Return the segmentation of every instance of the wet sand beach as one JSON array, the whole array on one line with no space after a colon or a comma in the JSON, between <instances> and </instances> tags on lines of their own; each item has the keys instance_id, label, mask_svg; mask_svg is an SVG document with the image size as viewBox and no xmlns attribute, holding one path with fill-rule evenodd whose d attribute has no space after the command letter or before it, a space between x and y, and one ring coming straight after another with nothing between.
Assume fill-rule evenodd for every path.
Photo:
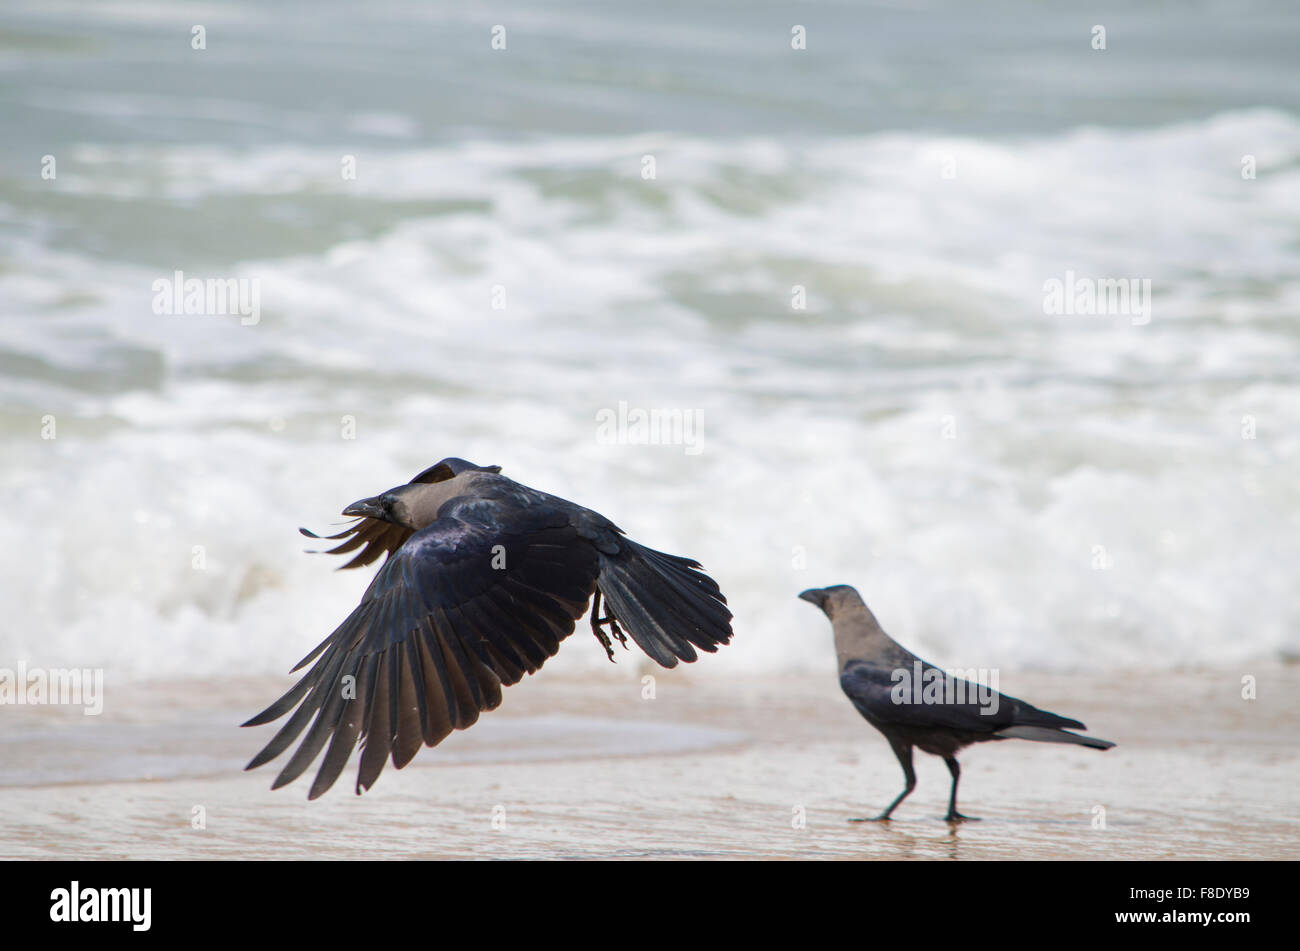
<instances>
[{"instance_id":1,"label":"wet sand beach","mask_svg":"<svg viewBox=\"0 0 1300 951\"><path fill-rule=\"evenodd\" d=\"M1119 743L1109 752L1016 741L978 746L964 752L960 808L981 820L953 827L943 821L949 778L941 760L917 754L918 788L887 824L849 823L849 818L875 814L902 789L902 775L885 741L852 711L831 674L727 681L686 671L657 672L651 700L633 660L598 675L533 677L508 691L503 707L434 750L425 749L401 772L388 767L373 790L360 798L351 792L356 760L326 797L308 803L306 778L273 793L269 788L279 762L247 774L241 767L275 729L239 730L236 725L275 696L287 681L272 679L147 683L114 690L98 718L54 707L11 707L0 753L0 841L5 857L115 859L525 858L530 859L1300 859L1300 762L1292 701L1300 689L1300 666L1091 677L1022 672L1003 676L1004 691L1086 721L1090 733ZM1258 700L1240 699L1242 675L1257 677Z\"/></svg>"},{"instance_id":2,"label":"wet sand beach","mask_svg":"<svg viewBox=\"0 0 1300 951\"><path fill-rule=\"evenodd\" d=\"M1228 18L1216 2L1090 4L1088 17L1048 3L829 4L792 6L699 1L673 8L553 0L498 17L421 2L224 5L73 3L0 6L0 58L11 75L0 106L0 475L0 682L81 672L104 677L104 713L0 702L0 856L41 859L456 858L997 859L1300 858L1300 768L1294 702L1300 691L1300 242L1300 84L1294 82L1300 7L1263 0ZM350 571L297 529L336 534L346 505L398 485L445 457L463 457L603 514L640 543L705 565L735 612L733 644L671 673L629 651L612 667L583 627L539 675L507 690L503 707L355 797L349 769L324 799L307 802L310 778L270 791L287 757L243 773L278 727L237 728L293 683L283 672L353 612L379 566ZM890 636L935 664L1005 665L997 689L1085 723L1112 751L1008 740L963 753L960 808L983 821L949 828L945 764L918 754L919 786L887 825L848 822L879 813L904 786L895 756L839 692L829 627L796 593L840 582L858 587ZM1258 700L1241 699L1243 675L1258 677Z\"/></svg>"}]
</instances>

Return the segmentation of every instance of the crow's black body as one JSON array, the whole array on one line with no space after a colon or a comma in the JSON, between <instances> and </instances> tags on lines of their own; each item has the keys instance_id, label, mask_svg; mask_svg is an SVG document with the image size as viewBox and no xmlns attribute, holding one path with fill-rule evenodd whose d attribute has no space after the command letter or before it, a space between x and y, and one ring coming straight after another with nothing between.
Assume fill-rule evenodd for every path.
<instances>
[{"instance_id":1,"label":"crow's black body","mask_svg":"<svg viewBox=\"0 0 1300 951\"><path fill-rule=\"evenodd\" d=\"M945 759L952 781L947 819L954 822L969 819L957 811L956 800L960 769L955 753L973 743L1014 739L1073 744L1104 750L1116 744L1068 731L1085 728L1081 722L1039 709L1019 699L966 682L920 659L888 636L852 586L839 585L803 591L799 596L822 609L832 624L840 670L840 686L857 711L887 739L905 774L905 788L874 821L887 821L896 807L915 789L916 781L912 757L914 747Z\"/></svg>"},{"instance_id":2,"label":"crow's black body","mask_svg":"<svg viewBox=\"0 0 1300 951\"><path fill-rule=\"evenodd\" d=\"M347 508L363 520L332 538L345 540L333 552L361 550L345 567L364 565L388 555L356 610L294 669L316 662L294 688L244 725L264 724L295 710L274 738L248 765L251 769L277 757L302 735L301 743L274 783L274 789L299 777L327 749L308 797L317 797L333 785L359 741L363 745L356 792L371 787L388 759L401 769L423 745L435 746L454 729L464 729L501 702L501 689L538 670L558 649L592 601L592 629L613 659L610 635L625 643L624 633L665 668L697 660L697 650L712 652L731 639L730 612L716 583L692 560L655 551L629 540L615 524L593 511L506 479L497 469L448 458L400 487ZM607 614L598 615L603 596Z\"/></svg>"}]
</instances>

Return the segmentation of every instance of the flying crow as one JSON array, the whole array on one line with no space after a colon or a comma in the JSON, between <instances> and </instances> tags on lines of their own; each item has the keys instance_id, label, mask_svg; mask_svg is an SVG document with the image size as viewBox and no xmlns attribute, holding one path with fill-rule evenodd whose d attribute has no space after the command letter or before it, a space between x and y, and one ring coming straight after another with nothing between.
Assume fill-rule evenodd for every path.
<instances>
[{"instance_id":1,"label":"flying crow","mask_svg":"<svg viewBox=\"0 0 1300 951\"><path fill-rule=\"evenodd\" d=\"M483 467L449 457L416 476L411 482L349 505L342 513L360 520L329 539L343 540L332 553L358 552L343 568L353 568L386 558L358 605L339 627L293 669L314 665L284 696L243 725L263 725L295 711L246 769L274 760L302 735L303 739L272 785L277 789L301 775L329 743L308 796L314 800L335 782L358 743L362 748L355 792L371 788L389 757L397 769L406 765L422 745L435 746L454 729L465 729L502 702L501 688L537 671L556 651L591 603L591 628L613 661L612 637L626 646L626 636L664 668L697 660L697 650L712 652L731 639L731 614L717 584L691 559L659 552L629 540L613 522L588 509L510 480L495 466Z\"/></svg>"}]
</instances>

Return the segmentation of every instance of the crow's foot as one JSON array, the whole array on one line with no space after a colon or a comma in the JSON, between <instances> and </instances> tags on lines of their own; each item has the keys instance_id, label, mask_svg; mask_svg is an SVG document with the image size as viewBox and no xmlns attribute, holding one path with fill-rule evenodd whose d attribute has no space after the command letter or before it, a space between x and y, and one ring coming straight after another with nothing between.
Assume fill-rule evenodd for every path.
<instances>
[{"instance_id":1,"label":"crow's foot","mask_svg":"<svg viewBox=\"0 0 1300 951\"><path fill-rule=\"evenodd\" d=\"M610 661L614 663L615 659L610 633L626 650L627 646L627 639L616 618L606 604L606 613L604 617L599 616L601 600L601 595L598 589L594 597L591 610L590 621L593 633L604 648ZM601 628L605 626L609 627L608 633Z\"/></svg>"}]
</instances>

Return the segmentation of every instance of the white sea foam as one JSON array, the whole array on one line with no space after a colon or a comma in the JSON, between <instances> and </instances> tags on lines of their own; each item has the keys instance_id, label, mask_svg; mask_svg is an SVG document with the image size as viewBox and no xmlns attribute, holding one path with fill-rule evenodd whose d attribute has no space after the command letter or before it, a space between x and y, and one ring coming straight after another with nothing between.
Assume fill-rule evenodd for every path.
<instances>
[{"instance_id":1,"label":"white sea foam","mask_svg":"<svg viewBox=\"0 0 1300 951\"><path fill-rule=\"evenodd\" d=\"M357 600L371 571L333 573L334 559L304 555L297 525L326 529L346 503L402 481L445 454L505 465L507 474L604 511L641 542L700 558L726 589L736 613L737 644L697 668L702 676L744 670L825 669L830 659L826 622L793 595L806 586L856 584L891 633L946 666L1078 669L1236 663L1300 653L1300 612L1290 595L1300 554L1297 415L1300 411L1300 278L1293 229L1300 207L1300 123L1285 113L1257 109L1154 130L1083 129L1038 138L973 139L905 133L843 138L717 140L677 135L458 144L360 155L356 182L341 180L337 149L84 146L60 170L69 201L156 200L159 229L229 213L230 230L212 234L205 260L174 261L146 225L108 254L91 219L78 237L53 241L43 209L8 195L1 280L3 488L0 655L51 666L105 667L112 678L285 670L330 630ZM1137 328L1124 316L1045 316L1042 284L1070 269L1079 275L1151 278L1153 322ZM183 265L187 276L259 279L262 321L152 314L150 282ZM620 404L696 411L702 452L601 442L596 413ZM607 663L584 630L553 664L573 669ZM1260 177L1242 180L1239 157L1254 152ZM642 155L657 156L656 180L640 179ZM57 439L40 439L44 415L56 417ZM790 308L793 286L806 288L807 310ZM504 288L506 309L492 309L493 287Z\"/></svg>"}]
</instances>

